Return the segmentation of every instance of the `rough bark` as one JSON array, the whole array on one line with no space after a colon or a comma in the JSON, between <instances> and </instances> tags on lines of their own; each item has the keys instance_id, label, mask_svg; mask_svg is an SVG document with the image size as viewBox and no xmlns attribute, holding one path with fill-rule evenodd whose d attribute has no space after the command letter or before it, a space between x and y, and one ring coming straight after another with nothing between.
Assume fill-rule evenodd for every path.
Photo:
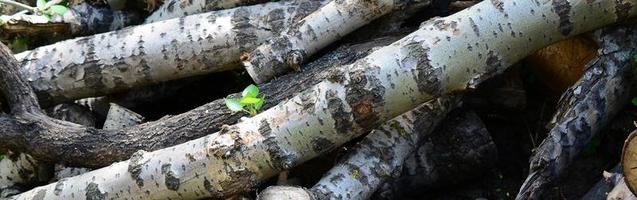
<instances>
[{"instance_id":1,"label":"rough bark","mask_svg":"<svg viewBox=\"0 0 637 200\"><path fill-rule=\"evenodd\" d=\"M112 197L179 198L187 199L209 197L220 198L251 189L266 179L325 152L367 132L376 126L433 98L475 86L540 48L561 39L597 28L634 15L637 9L616 8L617 1L562 0L557 3L514 0L510 1L485 1L448 17L431 20L421 26L419 30L390 45L379 49L351 64L330 72L327 79L259 114L204 137L171 147L150 152L139 151L128 160L78 176L37 188L15 197L19 199L30 199L34 197L71 199L76 198ZM45 142L51 147L44 150L54 150L79 163L76 155L92 154L94 161L113 154L112 149L138 145L132 142L119 145L100 131L57 123L35 117L18 120L0 115L1 142L15 148L30 146L23 141L36 142L53 134L57 136L71 132L81 136L91 144L97 143L112 150L96 152L76 142L77 136L60 143L49 140ZM29 103L36 103L27 108L37 107L35 96L29 87L18 87L24 85L11 85L0 88L13 99L17 90L29 96ZM13 68L0 70L0 78L23 81ZM27 124L32 133L23 134ZM632 6L637 1L622 1ZM121 134L133 129L124 129L115 134ZM12 60L10 56L4 55L3 60ZM37 138L26 140L22 138L33 136ZM167 125L180 126L181 122ZM504 20L512 23L502 24ZM9 100L10 105L17 102Z\"/></svg>"},{"instance_id":2,"label":"rough bark","mask_svg":"<svg viewBox=\"0 0 637 200\"><path fill-rule=\"evenodd\" d=\"M561 175L568 166L584 148L593 137L624 107L630 96L632 56L636 53L637 39L636 26L632 26L604 29L599 33L600 49L600 55L586 66L586 70L581 79L564 93L558 105L557 111L550 125L551 129L549 133L530 160L530 168L529 175L520 189L517 199L542 199L544 195Z\"/></svg>"},{"instance_id":3,"label":"rough bark","mask_svg":"<svg viewBox=\"0 0 637 200\"><path fill-rule=\"evenodd\" d=\"M331 170L315 185L310 189L277 186L266 189L259 196L262 200L283 199L277 195L300 196L307 196L313 199L368 199L376 191L376 198L397 199L403 199L404 195L398 193L416 195L423 192L428 188L457 182L479 174L482 170L488 168L490 162L494 162L496 158L496 151L495 146L484 126L475 113L467 112L448 118L433 134L429 134L437 120L444 119L440 116L424 123L418 122L419 119L429 119L429 115L444 115L444 109L437 106L432 106L432 110L416 115L412 125L416 125L417 129L388 122L380 129L372 131L362 142L357 145L344 161L340 162ZM394 119L400 119L410 114L406 113ZM390 140L389 137L401 138L405 140ZM413 139L417 138L426 140L419 143ZM392 134L384 137L381 132ZM419 144L418 150L413 152ZM382 186L381 190L377 191Z\"/></svg>"},{"instance_id":4,"label":"rough bark","mask_svg":"<svg viewBox=\"0 0 637 200\"><path fill-rule=\"evenodd\" d=\"M131 128L106 131L89 129L87 134L84 129L68 129L61 127L50 129L31 130L30 132L53 131L33 138L25 138L23 142L30 141L32 145L38 146L39 151L34 151L27 148L20 148L14 145L11 149L23 151L28 151L39 160L51 162L65 161L67 164L92 167L105 166L115 161L127 158L139 149L154 150L167 147L201 137L217 131L225 124L235 124L244 113L233 113L225 107L224 99L219 99L185 113L136 126ZM345 46L334 51L314 62L308 64L308 71L283 77L270 83L261 85L259 90L268 98L263 109L268 109L325 79L336 68L352 62L369 54L372 48L388 44L396 40L396 38L385 38L358 45ZM59 151L59 148L73 150L73 154L65 151ZM48 137L60 139L51 141ZM0 143L0 148L7 144ZM237 93L230 96L236 96L241 94Z\"/></svg>"},{"instance_id":5,"label":"rough bark","mask_svg":"<svg viewBox=\"0 0 637 200\"><path fill-rule=\"evenodd\" d=\"M386 122L378 128L373 130L349 152L347 156L324 175L322 179L307 192L316 199L368 199L379 186L389 177L398 173L406 157L416 149L419 141L428 135L439 122L443 120L448 112L458 106L460 97L456 96L436 99L421 105L414 109ZM276 197L268 197L262 196L262 200L277 199Z\"/></svg>"},{"instance_id":6,"label":"rough bark","mask_svg":"<svg viewBox=\"0 0 637 200\"><path fill-rule=\"evenodd\" d=\"M227 9L236 7L268 2L268 0L199 0L181 1L183 0L166 0L163 4L148 17L146 19L144 23L151 23L164 20L175 18L184 17L190 15L202 13L211 11Z\"/></svg>"},{"instance_id":7,"label":"rough bark","mask_svg":"<svg viewBox=\"0 0 637 200\"><path fill-rule=\"evenodd\" d=\"M60 42L15 55L21 62L23 72L42 101L55 103L114 92L164 81L214 72L240 68L240 54L282 30L293 22L317 9L324 1L296 0L298 1L285 1L218 11L132 27L117 31L93 35Z\"/></svg>"},{"instance_id":8,"label":"rough bark","mask_svg":"<svg viewBox=\"0 0 637 200\"><path fill-rule=\"evenodd\" d=\"M20 193L26 189L20 186L28 185L40 182L45 182L43 173L40 173L41 170L40 165L37 161L27 154L7 152L6 151L4 159L0 160L0 198L2 198Z\"/></svg>"},{"instance_id":9,"label":"rough bark","mask_svg":"<svg viewBox=\"0 0 637 200\"><path fill-rule=\"evenodd\" d=\"M55 17L50 20L44 16L30 15L20 15L12 16L5 24L0 27L5 37L9 36L18 35L33 37L51 37L56 35L65 37L83 35L88 35L121 29L129 25L139 23L140 19L138 15L132 12L115 11L105 8L99 8L92 6L87 3L80 3L82 4L72 6L63 17Z\"/></svg>"},{"instance_id":10,"label":"rough bark","mask_svg":"<svg viewBox=\"0 0 637 200\"><path fill-rule=\"evenodd\" d=\"M427 6L431 0L374 0L370 1L366 0L339 0L337 1L332 1L293 25L276 37L269 39L263 44L257 47L247 56L242 57L243 63L253 80L257 83L263 83L268 81L275 77L293 69L297 71L300 69L300 65L313 55L323 48L344 36L370 22L394 10L418 9Z\"/></svg>"},{"instance_id":11,"label":"rough bark","mask_svg":"<svg viewBox=\"0 0 637 200\"><path fill-rule=\"evenodd\" d=\"M130 110L113 103L111 103L110 108L106 117L104 124L103 129L108 130L115 130L140 124L143 120L142 116Z\"/></svg>"}]
</instances>

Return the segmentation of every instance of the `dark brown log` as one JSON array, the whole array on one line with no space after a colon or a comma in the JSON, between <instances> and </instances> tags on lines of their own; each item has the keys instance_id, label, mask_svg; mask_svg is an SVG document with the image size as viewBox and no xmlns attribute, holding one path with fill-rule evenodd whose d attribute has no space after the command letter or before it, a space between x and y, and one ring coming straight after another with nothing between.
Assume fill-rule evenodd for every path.
<instances>
[{"instance_id":1,"label":"dark brown log","mask_svg":"<svg viewBox=\"0 0 637 200\"><path fill-rule=\"evenodd\" d=\"M219 99L212 102L182 114L128 128L109 131L83 127L47 118L42 115L31 115L27 118L16 118L0 113L0 143L0 149L5 148L28 153L39 160L51 162L62 161L71 166L76 165L93 167L104 166L116 161L125 159L139 149L153 150L181 143L216 132L225 124L234 124L244 113L233 113L225 107L223 99ZM324 79L330 73L330 69L352 62L369 54L372 48L388 44L398 38L397 37L384 38L361 44L342 47L309 64L306 71L301 74L292 74L280 78L270 83L261 85L260 89L267 99L263 109L267 109ZM22 110L30 109L37 113L38 103L33 100L35 96L25 89L30 89L25 82L20 85L0 88L8 98L9 104L18 113ZM22 80L15 72L15 68L1 68L3 72L13 75L13 79L7 79L1 76L2 80ZM6 63L15 65L10 54L4 54L0 60L0 64ZM39 148L29 148L35 146Z\"/></svg>"}]
</instances>

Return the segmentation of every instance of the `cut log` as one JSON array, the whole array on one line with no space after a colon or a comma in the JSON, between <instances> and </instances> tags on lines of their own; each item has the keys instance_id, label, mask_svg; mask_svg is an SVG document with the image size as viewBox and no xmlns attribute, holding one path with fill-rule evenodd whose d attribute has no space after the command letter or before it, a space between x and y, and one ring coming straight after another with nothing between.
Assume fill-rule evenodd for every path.
<instances>
[{"instance_id":1,"label":"cut log","mask_svg":"<svg viewBox=\"0 0 637 200\"><path fill-rule=\"evenodd\" d=\"M635 14L637 9L623 9L610 16L607 11L617 11L616 2L607 1L593 2L586 0L562 0L557 3L520 0L505 1L485 1L448 17L431 20L422 25L419 30L390 45L379 49L351 64L330 72L327 79L259 114L204 137L174 146L149 152L139 151L127 160L78 176L37 188L19 195L15 199L31 199L35 197L72 199L90 197L110 198L114 197L177 198L188 199L209 197L222 198L243 191L250 190L266 179L323 153L369 131L376 126L433 98L475 86L540 48L561 39L607 25ZM112 133L74 126L42 117L34 93L17 71L16 61L8 53L2 52L0 64L0 79L11 84L0 85L0 89L8 100L13 116L0 115L0 148L27 150L30 145L38 144L38 152L49 151L49 155L61 154L73 162L99 161L114 154L113 150L138 144L129 140L124 144L113 141ZM130 134L131 128L113 132L118 136ZM162 130L174 127L184 123L167 123ZM78 155L91 155L80 160ZM623 1L631 5L637 1ZM93 149L107 150L102 153ZM83 145L96 144L89 148ZM552 23L561 19L563 23Z\"/></svg>"},{"instance_id":2,"label":"cut log","mask_svg":"<svg viewBox=\"0 0 637 200\"><path fill-rule=\"evenodd\" d=\"M445 120L441 128L437 129L432 135L428 133L436 123L436 117L425 123L419 122L419 119L429 118L429 116L444 114L437 111L438 106L431 106L432 110L416 114L414 124L418 129L414 130L402 123L387 122L381 129L374 130L360 143L353 150L344 161L340 162L331 170L315 185L310 189L277 186L268 188L259 195L262 200L281 199L279 195L290 196L307 196L313 199L368 199L379 188L383 186L374 199L401 199L406 195L398 195L399 193L415 195L426 191L427 187L444 185L448 183L454 183L476 175L496 160L496 151L495 146L480 119L472 112L461 113ZM426 139L424 143L416 143L415 138ZM393 120L406 119L407 113ZM387 137L402 138L397 140L392 140ZM416 152L404 150L413 150L420 144ZM383 136L386 132L392 136ZM407 157L407 163L403 162Z\"/></svg>"},{"instance_id":3,"label":"cut log","mask_svg":"<svg viewBox=\"0 0 637 200\"><path fill-rule=\"evenodd\" d=\"M236 7L268 2L268 0L199 0L192 0L188 1L178 0L166 0L163 4L148 17L146 19L144 23L151 23L164 20L182 17L189 15L197 14L211 11L227 9Z\"/></svg>"},{"instance_id":4,"label":"cut log","mask_svg":"<svg viewBox=\"0 0 637 200\"><path fill-rule=\"evenodd\" d=\"M30 140L37 143L39 152L29 152L39 160L51 162L63 161L70 165L95 167L108 165L115 161L128 158L139 149L152 150L163 148L201 137L219 131L224 124L234 124L245 114L241 113L233 113L225 107L223 98L212 102L182 114L122 130L121 129L108 131L87 129L96 133L84 133L73 129L61 130L57 133L51 133L53 137L61 137L58 143L52 143L48 139L38 140ZM268 109L325 79L334 69L368 55L374 47L386 45L396 40L396 37L380 39L358 45L344 46L308 65L308 71L301 74L292 74L267 84L261 85L260 90L267 98L263 109ZM70 154L56 150L59 146L77 150ZM117 146L117 151L112 151L112 146ZM172 126L177 123L181 126ZM237 93L230 96L241 95ZM110 152L106 154L97 152ZM0 146L6 145L0 142Z\"/></svg>"},{"instance_id":5,"label":"cut log","mask_svg":"<svg viewBox=\"0 0 637 200\"><path fill-rule=\"evenodd\" d=\"M263 83L288 71L294 70L299 71L300 65L313 55L323 48L344 36L370 22L394 10L415 10L428 6L431 0L421 0L411 1L401 0L397 1L387 0L340 0L338 1L332 1L315 12L296 23L276 37L269 39L263 44L259 46L247 56L242 57L243 63L253 80L257 83Z\"/></svg>"},{"instance_id":6,"label":"cut log","mask_svg":"<svg viewBox=\"0 0 637 200\"><path fill-rule=\"evenodd\" d=\"M585 67L586 71L580 80L566 91L561 98L557 110L550 124L551 129L548 136L538 147L535 154L531 157L529 174L519 192L517 199L542 199L549 190L561 176L568 166L577 156L597 133L621 110L630 97L632 58L637 49L637 33L634 25L623 27L609 28L597 32L600 43L600 55Z\"/></svg>"},{"instance_id":7,"label":"cut log","mask_svg":"<svg viewBox=\"0 0 637 200\"><path fill-rule=\"evenodd\" d=\"M242 53L252 48L314 10L327 1L298 0L275 2L265 4L218 11L132 27L121 30L68 40L15 55L21 62L23 72L42 101L46 103L57 103L87 97L96 96L165 81L219 71L241 68L239 58Z\"/></svg>"},{"instance_id":8,"label":"cut log","mask_svg":"<svg viewBox=\"0 0 637 200\"><path fill-rule=\"evenodd\" d=\"M634 136L637 136L637 131L633 131L628 137L625 142L622 152L622 158L621 162L622 168L622 173L625 177L627 187L634 193L637 192L637 169L637 153L637 141Z\"/></svg>"}]
</instances>

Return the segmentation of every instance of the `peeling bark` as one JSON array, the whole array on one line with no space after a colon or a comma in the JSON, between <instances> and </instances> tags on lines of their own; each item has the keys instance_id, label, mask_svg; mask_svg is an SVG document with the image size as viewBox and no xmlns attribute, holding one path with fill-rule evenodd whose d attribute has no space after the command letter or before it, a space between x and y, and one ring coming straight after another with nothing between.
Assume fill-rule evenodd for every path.
<instances>
[{"instance_id":1,"label":"peeling bark","mask_svg":"<svg viewBox=\"0 0 637 200\"><path fill-rule=\"evenodd\" d=\"M184 17L190 15L213 11L233 8L236 7L268 2L268 0L191 0L187 1L179 0L166 0L163 4L148 17L146 19L144 23L151 23L164 20L175 18Z\"/></svg>"},{"instance_id":2,"label":"peeling bark","mask_svg":"<svg viewBox=\"0 0 637 200\"><path fill-rule=\"evenodd\" d=\"M15 55L21 62L23 72L43 102L54 103L101 95L169 80L227 70L240 68L239 58L241 53L250 49L269 37L279 32L296 20L308 14L319 7L324 1L299 0L293 1L272 2L266 4L212 12L132 27L117 31L93 35L60 42Z\"/></svg>"},{"instance_id":3,"label":"peeling bark","mask_svg":"<svg viewBox=\"0 0 637 200\"><path fill-rule=\"evenodd\" d=\"M30 199L34 197L71 199L76 198L112 198L116 197L175 198L189 199L208 197L220 198L251 189L266 179L323 153L367 132L384 122L436 97L472 87L495 75L534 51L558 40L618 21L618 16L606 14L615 9L615 1L592 2L588 0L559 1L569 7L568 12L554 9L552 2L540 2L521 0L512 0L495 4L485 1L453 15L428 21L417 31L392 44L377 50L352 64L330 72L327 79L257 115L233 125L223 127L221 131L178 145L150 152L140 151L127 160L78 176L37 188L19 195L15 199ZM84 138L90 144L109 146L102 149L117 149L137 144L133 142L123 145L114 143L107 133L41 118L37 115L39 107L32 91L19 75L10 55L3 55L1 60L10 64L0 66L0 80L19 83L0 86L13 110L28 114L18 120L4 115L0 116L0 145L8 145L12 149L26 147L24 137L37 137L26 141L34 142L51 135L57 136L71 132ZM46 141L57 152L81 164L75 155L92 153L94 161L113 155L112 151L96 152L77 142L78 136L64 139L65 143ZM564 23L554 23L568 15L568 31L564 31ZM624 16L633 16L637 10L630 8ZM115 133L121 135L133 129L125 129ZM28 127L34 134L21 134ZM182 123L169 123L166 128L179 125ZM484 32L476 32L476 28L475 24ZM502 24L504 20L512 23ZM631 4L637 1L625 1Z\"/></svg>"},{"instance_id":4,"label":"peeling bark","mask_svg":"<svg viewBox=\"0 0 637 200\"><path fill-rule=\"evenodd\" d=\"M43 16L29 15L19 15L10 18L8 22L0 27L5 37L19 34L19 35L31 37L50 37L58 35L67 37L69 36L88 35L121 29L129 25L139 23L140 19L136 14L131 12L115 11L104 8L97 8L86 3L82 3L78 5L71 6L67 13L62 17L55 17L50 20Z\"/></svg>"},{"instance_id":5,"label":"peeling bark","mask_svg":"<svg viewBox=\"0 0 637 200\"><path fill-rule=\"evenodd\" d=\"M550 125L551 129L547 138L545 138L531 158L529 175L520 189L517 199L541 199L548 192L550 188L561 176L568 166L592 139L624 106L630 97L632 57L637 51L637 34L633 26L605 29L597 33L600 41L600 55L586 66L586 70L581 79L564 93L559 103L557 111Z\"/></svg>"},{"instance_id":6,"label":"peeling bark","mask_svg":"<svg viewBox=\"0 0 637 200\"><path fill-rule=\"evenodd\" d=\"M297 22L277 36L268 40L259 46L247 56L242 57L244 66L252 78L257 83L263 83L268 81L275 77L293 69L297 71L300 70L300 66L303 62L323 48L344 36L370 22L394 10L405 10L422 8L430 4L430 0L340 0L336 0L329 3L310 15Z\"/></svg>"}]
</instances>

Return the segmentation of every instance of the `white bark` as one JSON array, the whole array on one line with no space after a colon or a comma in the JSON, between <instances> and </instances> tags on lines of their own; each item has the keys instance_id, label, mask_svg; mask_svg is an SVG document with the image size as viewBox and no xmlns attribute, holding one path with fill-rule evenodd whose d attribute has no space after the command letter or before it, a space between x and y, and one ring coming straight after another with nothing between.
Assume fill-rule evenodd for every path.
<instances>
[{"instance_id":1,"label":"white bark","mask_svg":"<svg viewBox=\"0 0 637 200\"><path fill-rule=\"evenodd\" d=\"M315 12L299 21L277 36L268 40L263 44L258 47L247 56L243 58L243 63L250 75L256 83L263 83L268 81L275 77L293 69L298 71L302 63L320 50L344 36L370 22L392 11L397 10L417 9L429 5L431 0L335 0L322 7Z\"/></svg>"},{"instance_id":2,"label":"white bark","mask_svg":"<svg viewBox=\"0 0 637 200\"><path fill-rule=\"evenodd\" d=\"M267 38L281 31L295 20L318 8L324 1L298 0L296 1L285 1L218 11L132 27L117 31L73 39L42 47L15 55L21 63L23 72L42 101L47 102L59 102L100 95L169 80L227 70L241 68L239 58L242 53L251 49Z\"/></svg>"},{"instance_id":3,"label":"white bark","mask_svg":"<svg viewBox=\"0 0 637 200\"><path fill-rule=\"evenodd\" d=\"M146 19L144 23L149 23L175 18L184 17L190 15L202 13L211 11L227 9L242 6L255 4L268 2L268 0L191 0L187 1L179 0L166 0L163 4L148 17Z\"/></svg>"},{"instance_id":4,"label":"white bark","mask_svg":"<svg viewBox=\"0 0 637 200\"><path fill-rule=\"evenodd\" d=\"M108 130L115 130L127 127L134 126L141 123L144 118L140 115L130 110L113 103L110 103L110 108L106 117L104 124L103 129Z\"/></svg>"},{"instance_id":5,"label":"white bark","mask_svg":"<svg viewBox=\"0 0 637 200\"><path fill-rule=\"evenodd\" d=\"M544 1L513 0L507 1L492 0L483 2L450 16L431 20L421 26L419 30L390 45L377 50L368 56L332 73L326 80L262 113L210 135L171 147L150 152L140 151L127 160L78 176L37 188L17 196L16 199L50 199L135 198L190 199L208 197L223 198L238 192L252 189L262 181L344 143L370 130L381 123L436 97L475 86L540 48L566 37L589 31L634 15L637 11L633 6L628 9L617 8L617 1L566 0ZM637 0L626 0L619 3L634 4Z\"/></svg>"},{"instance_id":6,"label":"white bark","mask_svg":"<svg viewBox=\"0 0 637 200\"><path fill-rule=\"evenodd\" d=\"M26 154L19 153L14 155L14 153L8 152L4 159L0 160L0 198L2 198L19 193L24 188L20 188L16 185L35 183L39 181L41 173L40 173L39 163L30 156Z\"/></svg>"}]
</instances>

